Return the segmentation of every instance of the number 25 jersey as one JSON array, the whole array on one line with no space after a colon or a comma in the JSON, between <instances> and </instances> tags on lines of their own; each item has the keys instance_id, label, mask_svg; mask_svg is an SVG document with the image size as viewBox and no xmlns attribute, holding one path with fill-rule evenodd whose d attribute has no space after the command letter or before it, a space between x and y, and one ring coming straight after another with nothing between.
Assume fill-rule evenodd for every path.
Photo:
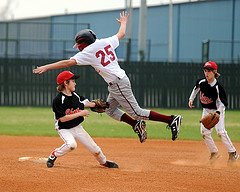
<instances>
[{"instance_id":1,"label":"number 25 jersey","mask_svg":"<svg viewBox=\"0 0 240 192\"><path fill-rule=\"evenodd\" d=\"M92 44L86 47L83 51L78 53L69 59L75 59L77 63L77 65L81 66L82 65L91 65L103 78L107 83L114 81L117 77L122 78L126 75L124 70L120 68L115 50L119 45L119 41L117 36L115 34L114 36L107 38L102 39L98 39Z\"/></svg>"}]
</instances>

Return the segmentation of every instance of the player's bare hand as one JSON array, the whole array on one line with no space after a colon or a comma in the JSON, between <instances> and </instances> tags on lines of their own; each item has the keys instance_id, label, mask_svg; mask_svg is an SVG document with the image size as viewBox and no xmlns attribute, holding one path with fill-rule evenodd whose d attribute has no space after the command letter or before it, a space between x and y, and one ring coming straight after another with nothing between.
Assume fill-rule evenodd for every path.
<instances>
[{"instance_id":1,"label":"player's bare hand","mask_svg":"<svg viewBox=\"0 0 240 192\"><path fill-rule=\"evenodd\" d=\"M47 71L47 67L45 66L40 66L42 67L38 67L34 69L33 68L33 73L36 74L41 74Z\"/></svg>"},{"instance_id":2,"label":"player's bare hand","mask_svg":"<svg viewBox=\"0 0 240 192\"><path fill-rule=\"evenodd\" d=\"M119 18L116 19L120 24L124 22L127 23L129 15L130 14L124 11L123 10L120 14L120 18L118 19Z\"/></svg>"},{"instance_id":3,"label":"player's bare hand","mask_svg":"<svg viewBox=\"0 0 240 192\"><path fill-rule=\"evenodd\" d=\"M194 108L196 106L193 105L193 101L191 100L189 100L188 104L189 108Z\"/></svg>"}]
</instances>

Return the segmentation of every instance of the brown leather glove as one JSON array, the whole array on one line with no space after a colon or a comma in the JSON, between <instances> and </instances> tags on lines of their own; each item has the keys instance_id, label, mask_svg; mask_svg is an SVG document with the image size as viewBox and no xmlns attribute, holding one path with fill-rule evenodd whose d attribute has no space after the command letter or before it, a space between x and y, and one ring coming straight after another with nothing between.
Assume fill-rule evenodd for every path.
<instances>
[{"instance_id":1,"label":"brown leather glove","mask_svg":"<svg viewBox=\"0 0 240 192\"><path fill-rule=\"evenodd\" d=\"M200 121L200 123L202 123L204 127L210 130L212 128L219 122L220 114L220 112L218 111L216 112L212 112L203 117Z\"/></svg>"}]
</instances>

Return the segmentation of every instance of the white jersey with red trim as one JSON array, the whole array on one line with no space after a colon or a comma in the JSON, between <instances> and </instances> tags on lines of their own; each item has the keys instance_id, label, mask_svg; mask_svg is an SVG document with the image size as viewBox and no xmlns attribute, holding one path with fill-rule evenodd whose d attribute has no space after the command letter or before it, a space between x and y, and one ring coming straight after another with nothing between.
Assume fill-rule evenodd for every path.
<instances>
[{"instance_id":1,"label":"white jersey with red trim","mask_svg":"<svg viewBox=\"0 0 240 192\"><path fill-rule=\"evenodd\" d=\"M98 39L93 43L83 49L83 51L78 53L69 59L75 59L78 66L88 65L92 66L103 78L108 84L108 88L109 94L107 100L111 106L106 109L106 113L113 118L120 121L122 116L125 112L118 108L120 106L132 117L135 119L148 119L150 112L150 110L140 108L134 96L131 88L131 84L124 70L120 68L115 50L119 45L119 40L116 34L113 36L108 38L102 39Z\"/></svg>"},{"instance_id":2,"label":"white jersey with red trim","mask_svg":"<svg viewBox=\"0 0 240 192\"><path fill-rule=\"evenodd\" d=\"M115 80L118 78L122 79L126 74L124 70L120 68L115 50L119 45L119 40L118 38L115 34L114 36L107 38L102 39L98 39L92 44L86 47L83 51L78 53L69 59L75 59L77 63L77 65L81 66L82 65L91 65L103 78L107 83L109 83Z\"/></svg>"}]
</instances>

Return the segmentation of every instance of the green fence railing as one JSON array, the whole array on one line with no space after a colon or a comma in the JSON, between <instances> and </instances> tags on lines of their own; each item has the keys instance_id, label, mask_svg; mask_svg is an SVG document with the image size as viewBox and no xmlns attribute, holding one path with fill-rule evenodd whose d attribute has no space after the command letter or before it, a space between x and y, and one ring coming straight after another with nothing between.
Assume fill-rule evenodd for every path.
<instances>
[{"instance_id":1,"label":"green fence railing","mask_svg":"<svg viewBox=\"0 0 240 192\"><path fill-rule=\"evenodd\" d=\"M123 69L125 69L131 81L134 94L139 103L139 106L151 108L187 108L188 98L197 79L203 77L202 64L200 63L167 63L147 62L143 63L135 62L127 63L121 62L120 64ZM58 73L65 69L49 71L41 75L32 74L32 69L38 66L51 62L53 60L19 59L0 59L0 106L50 106L54 97L57 93L55 80ZM77 92L89 99L102 98L106 98L108 94L107 89L107 85L104 81L95 71L91 66L75 66L68 69L82 76L77 81ZM224 86L228 95L229 107L231 109L240 109L240 91L239 87L240 83L240 64L219 64L219 72L222 74L219 80ZM197 101L195 106L199 106L199 102Z\"/></svg>"}]
</instances>

